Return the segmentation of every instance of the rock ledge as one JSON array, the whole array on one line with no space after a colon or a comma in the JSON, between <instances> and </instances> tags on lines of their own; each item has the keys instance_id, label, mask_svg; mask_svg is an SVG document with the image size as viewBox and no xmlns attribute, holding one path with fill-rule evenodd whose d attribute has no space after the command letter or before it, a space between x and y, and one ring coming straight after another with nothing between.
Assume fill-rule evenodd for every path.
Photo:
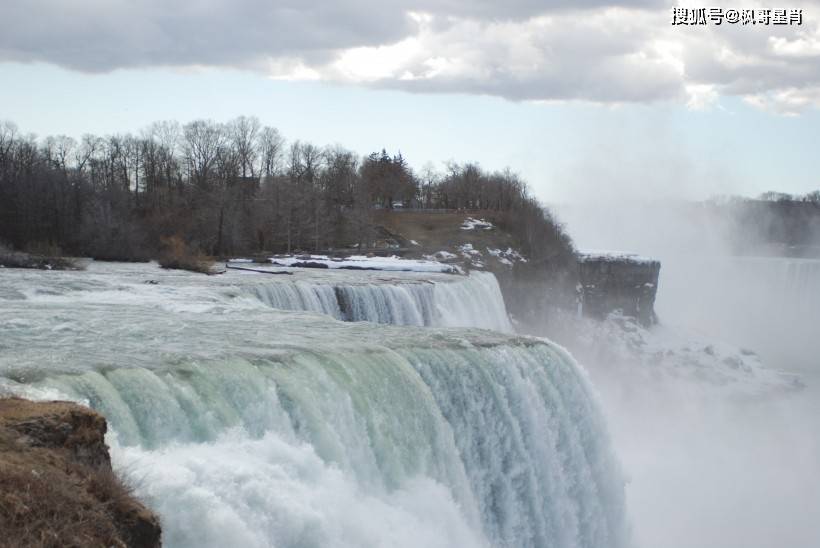
<instances>
[{"instance_id":1,"label":"rock ledge","mask_svg":"<svg viewBox=\"0 0 820 548\"><path fill-rule=\"evenodd\" d=\"M91 409L69 402L35 402L18 398L1 398L0 403L0 528L3 532L0 546L106 546L152 548L161 546L161 531L158 517L137 500L112 471L109 454L104 438L107 427L105 418Z\"/></svg>"}]
</instances>

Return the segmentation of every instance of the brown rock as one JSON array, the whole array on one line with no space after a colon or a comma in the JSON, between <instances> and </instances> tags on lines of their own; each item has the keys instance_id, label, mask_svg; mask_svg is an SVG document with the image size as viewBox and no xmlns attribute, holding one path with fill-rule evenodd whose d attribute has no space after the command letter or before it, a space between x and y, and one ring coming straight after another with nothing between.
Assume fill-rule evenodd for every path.
<instances>
[{"instance_id":1,"label":"brown rock","mask_svg":"<svg viewBox=\"0 0 820 548\"><path fill-rule=\"evenodd\" d=\"M88 408L69 402L34 402L18 398L2 398L0 402L0 532L0 546L112 546L152 548L162 545L159 518L133 496L130 489L113 472L107 447L104 441L106 422L103 416Z\"/></svg>"}]
</instances>

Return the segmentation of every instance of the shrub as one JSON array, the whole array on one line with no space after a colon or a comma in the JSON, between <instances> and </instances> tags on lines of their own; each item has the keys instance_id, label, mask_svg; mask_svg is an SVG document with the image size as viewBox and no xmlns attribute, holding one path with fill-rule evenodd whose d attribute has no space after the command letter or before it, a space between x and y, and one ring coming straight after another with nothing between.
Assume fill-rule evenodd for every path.
<instances>
[{"instance_id":1,"label":"shrub","mask_svg":"<svg viewBox=\"0 0 820 548\"><path fill-rule=\"evenodd\" d=\"M213 274L213 262L211 258L198 251L193 250L184 241L180 236L170 236L172 237L162 238L162 245L163 249L160 255L159 262L160 266L167 269L179 269L208 274Z\"/></svg>"}]
</instances>

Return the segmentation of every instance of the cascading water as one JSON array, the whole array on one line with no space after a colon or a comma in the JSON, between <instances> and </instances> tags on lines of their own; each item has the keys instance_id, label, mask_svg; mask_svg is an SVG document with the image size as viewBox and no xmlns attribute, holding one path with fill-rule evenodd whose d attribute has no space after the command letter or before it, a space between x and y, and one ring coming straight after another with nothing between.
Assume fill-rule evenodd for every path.
<instances>
[{"instance_id":1,"label":"cascading water","mask_svg":"<svg viewBox=\"0 0 820 548\"><path fill-rule=\"evenodd\" d=\"M777 261L768 260L759 262L774 263L765 274L761 289L771 291L773 287L781 295L783 302L783 308L790 307L799 315L810 311L814 312L820 308L820 260L812 259L794 259L788 258Z\"/></svg>"},{"instance_id":2,"label":"cascading water","mask_svg":"<svg viewBox=\"0 0 820 548\"><path fill-rule=\"evenodd\" d=\"M546 341L478 330L444 330L341 322L318 315L280 311L256 304L240 290L227 296L208 279L180 276L176 284L139 285L110 273L85 282L50 283L73 275L56 273L50 278L4 272L1 317L0 388L30 396L64 397L87 402L108 416L115 467L135 480L140 495L161 514L167 546L395 547L428 546L619 548L628 545L622 478L611 452L606 431L585 377L565 351Z\"/></svg>"},{"instance_id":3,"label":"cascading water","mask_svg":"<svg viewBox=\"0 0 820 548\"><path fill-rule=\"evenodd\" d=\"M319 313L344 321L364 321L383 324L445 327L475 327L505 332L513 332L497 280L492 273L473 272L468 276L435 273L352 271L293 270L294 276L278 276L229 270L225 275L212 278L196 277L177 271L162 271L151 265L119 265L92 263L88 271L79 273L63 272L58 280L33 274L27 275L32 283L17 290L0 288L0 299L6 291L19 291L19 296L46 302L58 302L89 298L104 300L110 304L128 304L136 300L170 311L193 309L204 311L222 307L253 306L260 303L275 309Z\"/></svg>"},{"instance_id":4,"label":"cascading water","mask_svg":"<svg viewBox=\"0 0 820 548\"><path fill-rule=\"evenodd\" d=\"M272 307L285 310L299 310L323 313L344 321L368 321L382 324L454 327L472 326L511 332L512 328L507 317L502 295L495 277L491 273L475 272L468 277L449 276L449 281L439 275L438 282L423 280L408 280L396 283L372 283L316 282L277 280L253 285L253 292L263 302Z\"/></svg>"}]
</instances>

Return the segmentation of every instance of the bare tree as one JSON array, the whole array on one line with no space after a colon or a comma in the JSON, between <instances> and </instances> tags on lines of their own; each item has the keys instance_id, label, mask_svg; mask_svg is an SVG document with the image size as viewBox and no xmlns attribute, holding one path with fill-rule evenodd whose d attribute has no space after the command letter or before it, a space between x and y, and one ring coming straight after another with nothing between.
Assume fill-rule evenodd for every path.
<instances>
[{"instance_id":1,"label":"bare tree","mask_svg":"<svg viewBox=\"0 0 820 548\"><path fill-rule=\"evenodd\" d=\"M210 120L197 120L186 124L183 128L183 151L190 178L198 187L205 189L214 182L210 180L212 170L218 155L225 145L226 137L223 126Z\"/></svg>"},{"instance_id":2,"label":"bare tree","mask_svg":"<svg viewBox=\"0 0 820 548\"><path fill-rule=\"evenodd\" d=\"M242 178L258 176L256 169L256 162L259 150L258 147L258 138L261 125L259 121L256 117L239 116L229 124L229 130L232 147L236 152L241 170Z\"/></svg>"},{"instance_id":3,"label":"bare tree","mask_svg":"<svg viewBox=\"0 0 820 548\"><path fill-rule=\"evenodd\" d=\"M153 123L138 135L83 136L79 142L62 135L39 140L21 133L12 123L0 123L0 237L19 247L44 243L64 246L74 252L109 258L142 258L155 255L163 236L179 236L189 245L213 254L246 253L266 249L291 251L357 245L363 250L374 244L374 209L390 210L400 202L406 207L483 209L493 211L495 221L519 239L526 251L539 260L555 262L571 253L571 245L556 221L528 192L525 182L512 171L488 172L475 163L448 163L442 174L428 163L417 177L400 152L390 156L385 149L363 158L340 147L321 148L298 140L288 146L276 128L262 126L257 118L241 116L224 125L210 120L196 120L182 126L171 121ZM818 200L816 196L806 196L803 201Z\"/></svg>"}]
</instances>

